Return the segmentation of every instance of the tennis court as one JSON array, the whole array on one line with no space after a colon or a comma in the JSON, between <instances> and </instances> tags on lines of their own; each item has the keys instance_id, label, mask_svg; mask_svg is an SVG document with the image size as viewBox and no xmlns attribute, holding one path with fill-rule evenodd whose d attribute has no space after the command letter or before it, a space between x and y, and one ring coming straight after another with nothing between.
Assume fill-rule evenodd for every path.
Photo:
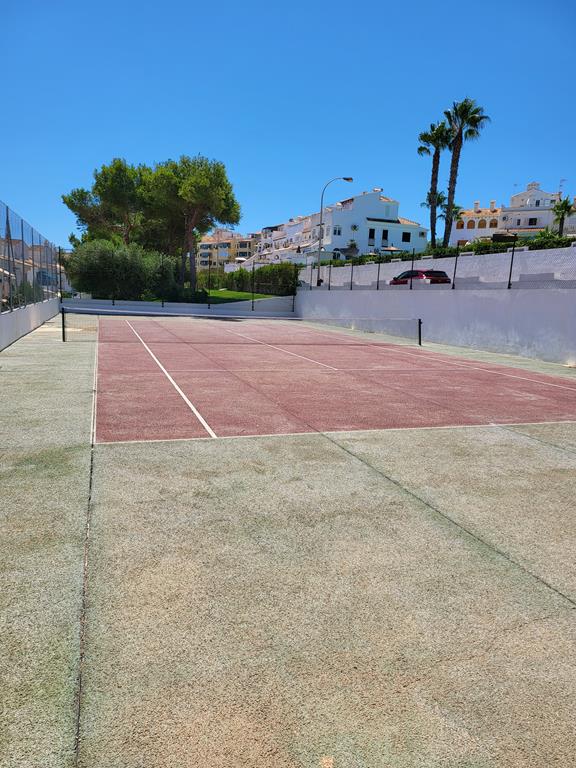
<instances>
[{"instance_id":1,"label":"tennis court","mask_svg":"<svg viewBox=\"0 0 576 768\"><path fill-rule=\"evenodd\" d=\"M98 365L95 434L97 442L207 438L296 433L549 422L576 419L576 384L547 375L442 354L418 346L418 319L390 320L389 325L396 335L343 329L321 322L266 319L106 315L71 315L67 315L69 340L91 334L98 339ZM360 319L351 325L362 326Z\"/></svg>"},{"instance_id":2,"label":"tennis court","mask_svg":"<svg viewBox=\"0 0 576 768\"><path fill-rule=\"evenodd\" d=\"M276 319L117 316L71 317L63 344L59 317L12 345L0 355L2 445L0 452L0 602L4 622L0 640L3 712L0 728L0 768L368 768L536 768L572 765L576 748L573 714L576 691L576 595L574 490L576 479L576 370L522 358L430 345L419 346L415 321L391 322L387 333Z\"/></svg>"}]
</instances>

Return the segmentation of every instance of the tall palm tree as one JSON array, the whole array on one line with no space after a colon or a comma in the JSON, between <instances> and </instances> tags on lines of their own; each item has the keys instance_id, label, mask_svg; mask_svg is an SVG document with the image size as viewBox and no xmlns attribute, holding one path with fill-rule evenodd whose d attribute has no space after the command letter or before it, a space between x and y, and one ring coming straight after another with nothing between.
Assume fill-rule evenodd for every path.
<instances>
[{"instance_id":1,"label":"tall palm tree","mask_svg":"<svg viewBox=\"0 0 576 768\"><path fill-rule=\"evenodd\" d=\"M448 246L453 220L453 209L461 151L464 142L478 138L482 129L490 119L484 112L483 108L472 99L466 98L460 102L454 102L452 108L444 112L451 134L451 159L447 206L443 243L444 247Z\"/></svg>"},{"instance_id":2,"label":"tall palm tree","mask_svg":"<svg viewBox=\"0 0 576 768\"><path fill-rule=\"evenodd\" d=\"M558 200L553 207L553 212L555 216L554 220L559 226L558 234L562 238L564 230L565 219L576 213L576 205L570 199L568 196L566 198Z\"/></svg>"},{"instance_id":3,"label":"tall palm tree","mask_svg":"<svg viewBox=\"0 0 576 768\"><path fill-rule=\"evenodd\" d=\"M429 129L420 133L418 139L420 143L417 151L420 156L432 155L432 167L431 174L430 189L427 195L427 202L430 209L430 222L431 244L432 248L436 248L436 230L438 199L438 180L440 157L442 151L450 147L451 135L449 129L444 121L431 124Z\"/></svg>"}]
</instances>

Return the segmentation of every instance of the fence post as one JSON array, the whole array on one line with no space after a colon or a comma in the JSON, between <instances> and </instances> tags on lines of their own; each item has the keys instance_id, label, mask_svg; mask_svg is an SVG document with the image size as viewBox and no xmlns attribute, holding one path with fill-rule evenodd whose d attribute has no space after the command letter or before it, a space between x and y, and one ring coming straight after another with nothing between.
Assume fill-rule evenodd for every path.
<instances>
[{"instance_id":1,"label":"fence post","mask_svg":"<svg viewBox=\"0 0 576 768\"><path fill-rule=\"evenodd\" d=\"M517 240L517 236L518 235L514 234L514 238L511 255L509 275L508 283L507 288L511 290L512 284L512 278L514 258L515 252L515 248Z\"/></svg>"},{"instance_id":2,"label":"fence post","mask_svg":"<svg viewBox=\"0 0 576 768\"><path fill-rule=\"evenodd\" d=\"M377 281L376 290L379 290L380 278L381 261L378 262L377 277Z\"/></svg>"},{"instance_id":3,"label":"fence post","mask_svg":"<svg viewBox=\"0 0 576 768\"><path fill-rule=\"evenodd\" d=\"M210 309L211 307L210 299L211 281L211 252L208 259L208 280L207 303L207 308Z\"/></svg>"},{"instance_id":4,"label":"fence post","mask_svg":"<svg viewBox=\"0 0 576 768\"><path fill-rule=\"evenodd\" d=\"M13 255L9 217L9 209L6 205L6 226L5 239L7 246L8 279L9 291L9 306L11 312L13 309L13 286L12 281Z\"/></svg>"},{"instance_id":5,"label":"fence post","mask_svg":"<svg viewBox=\"0 0 576 768\"><path fill-rule=\"evenodd\" d=\"M331 277L332 267L332 263L329 264L328 273L328 291L332 290L331 289Z\"/></svg>"},{"instance_id":6,"label":"fence post","mask_svg":"<svg viewBox=\"0 0 576 768\"><path fill-rule=\"evenodd\" d=\"M36 277L34 249L34 230L31 226L31 243L32 265L32 300L35 304L37 300L36 283Z\"/></svg>"},{"instance_id":7,"label":"fence post","mask_svg":"<svg viewBox=\"0 0 576 768\"><path fill-rule=\"evenodd\" d=\"M61 247L58 247L58 276L59 280L58 281L59 287L60 301L60 305L62 305L63 299L62 275L62 266L61 251Z\"/></svg>"},{"instance_id":8,"label":"fence post","mask_svg":"<svg viewBox=\"0 0 576 768\"><path fill-rule=\"evenodd\" d=\"M422 347L422 319L418 318L418 345Z\"/></svg>"},{"instance_id":9,"label":"fence post","mask_svg":"<svg viewBox=\"0 0 576 768\"><path fill-rule=\"evenodd\" d=\"M294 264L294 278L293 295L292 308L292 312L295 312L295 301L297 292L299 276L299 269L297 264Z\"/></svg>"},{"instance_id":10,"label":"fence post","mask_svg":"<svg viewBox=\"0 0 576 768\"><path fill-rule=\"evenodd\" d=\"M66 343L66 335L65 316L64 309L62 306L60 310L61 316L61 323L62 341Z\"/></svg>"},{"instance_id":11,"label":"fence post","mask_svg":"<svg viewBox=\"0 0 576 768\"><path fill-rule=\"evenodd\" d=\"M24 223L22 218L21 221L21 251L22 273L22 278L21 283L22 293L20 299L20 304L24 298L24 305L27 306L27 301L26 290L24 284L26 281L25 256L24 255Z\"/></svg>"},{"instance_id":12,"label":"fence post","mask_svg":"<svg viewBox=\"0 0 576 768\"><path fill-rule=\"evenodd\" d=\"M411 272L413 272L414 268L414 261L415 251L414 247L412 252L411 267ZM413 278L411 273L409 287L411 291L413 288Z\"/></svg>"},{"instance_id":13,"label":"fence post","mask_svg":"<svg viewBox=\"0 0 576 768\"><path fill-rule=\"evenodd\" d=\"M452 284L451 288L455 290L455 282L457 270L458 261L459 257L459 246L457 246L456 249L456 253L454 265Z\"/></svg>"},{"instance_id":14,"label":"fence post","mask_svg":"<svg viewBox=\"0 0 576 768\"><path fill-rule=\"evenodd\" d=\"M352 257L351 269L350 288L351 292L353 289L353 282L354 262L354 258Z\"/></svg>"},{"instance_id":15,"label":"fence post","mask_svg":"<svg viewBox=\"0 0 576 768\"><path fill-rule=\"evenodd\" d=\"M255 270L255 264L253 259L252 265L251 286L251 295L252 293L251 302L251 310L254 311L254 292Z\"/></svg>"},{"instance_id":16,"label":"fence post","mask_svg":"<svg viewBox=\"0 0 576 768\"><path fill-rule=\"evenodd\" d=\"M311 260L310 265L310 285L309 290L312 290L313 269L313 263Z\"/></svg>"}]
</instances>

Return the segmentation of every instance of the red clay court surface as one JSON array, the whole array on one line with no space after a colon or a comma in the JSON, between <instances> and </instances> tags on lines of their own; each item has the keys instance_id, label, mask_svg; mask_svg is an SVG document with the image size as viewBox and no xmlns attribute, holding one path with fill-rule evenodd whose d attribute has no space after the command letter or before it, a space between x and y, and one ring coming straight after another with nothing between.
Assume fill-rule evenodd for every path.
<instances>
[{"instance_id":1,"label":"red clay court surface","mask_svg":"<svg viewBox=\"0 0 576 768\"><path fill-rule=\"evenodd\" d=\"M157 319L108 317L99 319L95 442L142 441L361 430L576 421L576 382L563 378L441 354L421 348L377 341L373 335L354 335L332 328L321 330L296 321L265 320Z\"/></svg>"}]
</instances>

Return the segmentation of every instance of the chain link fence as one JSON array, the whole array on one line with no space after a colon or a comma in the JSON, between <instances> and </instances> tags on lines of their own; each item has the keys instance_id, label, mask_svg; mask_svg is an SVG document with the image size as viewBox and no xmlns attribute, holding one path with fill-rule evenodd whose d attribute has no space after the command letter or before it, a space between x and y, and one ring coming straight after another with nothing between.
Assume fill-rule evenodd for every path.
<instances>
[{"instance_id":1,"label":"chain link fence","mask_svg":"<svg viewBox=\"0 0 576 768\"><path fill-rule=\"evenodd\" d=\"M35 303L58 297L59 274L58 259L58 249L4 203L0 201L0 312L8 312Z\"/></svg>"}]
</instances>

